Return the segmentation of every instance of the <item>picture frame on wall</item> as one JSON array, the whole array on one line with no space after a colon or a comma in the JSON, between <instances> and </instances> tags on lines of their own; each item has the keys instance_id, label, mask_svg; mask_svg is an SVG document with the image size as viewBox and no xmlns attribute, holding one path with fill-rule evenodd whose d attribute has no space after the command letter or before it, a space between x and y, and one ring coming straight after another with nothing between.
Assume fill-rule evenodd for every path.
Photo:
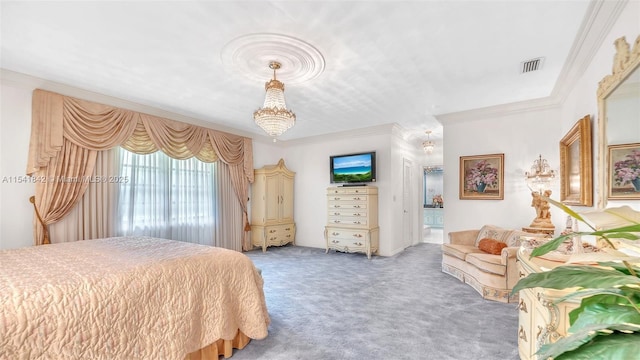
<instances>
[{"instance_id":1,"label":"picture frame on wall","mask_svg":"<svg viewBox=\"0 0 640 360\"><path fill-rule=\"evenodd\" d=\"M592 142L591 119L590 115L586 115L576 123L566 135L560 140L560 201L566 205L593 206L592 156Z\"/></svg>"},{"instance_id":2,"label":"picture frame on wall","mask_svg":"<svg viewBox=\"0 0 640 360\"><path fill-rule=\"evenodd\" d=\"M503 200L504 196L504 154L489 154L485 155L460 156L460 171L459 198L462 200Z\"/></svg>"},{"instance_id":3,"label":"picture frame on wall","mask_svg":"<svg viewBox=\"0 0 640 360\"><path fill-rule=\"evenodd\" d=\"M608 199L625 199L636 200L640 199L640 143L608 145Z\"/></svg>"}]
</instances>

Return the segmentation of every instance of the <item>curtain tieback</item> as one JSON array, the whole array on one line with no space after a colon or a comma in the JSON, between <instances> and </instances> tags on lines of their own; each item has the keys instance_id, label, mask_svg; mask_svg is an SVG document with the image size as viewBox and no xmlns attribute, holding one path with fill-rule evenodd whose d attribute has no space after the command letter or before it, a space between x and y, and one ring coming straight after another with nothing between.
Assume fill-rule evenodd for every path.
<instances>
[{"instance_id":1,"label":"curtain tieback","mask_svg":"<svg viewBox=\"0 0 640 360\"><path fill-rule=\"evenodd\" d=\"M44 235L43 238L43 245L46 244L50 244L50 242L48 230L48 226L46 225L41 217L39 212L35 203L35 196L31 196L29 199L29 202L32 203L35 211L36 216L38 220L42 226Z\"/></svg>"}]
</instances>

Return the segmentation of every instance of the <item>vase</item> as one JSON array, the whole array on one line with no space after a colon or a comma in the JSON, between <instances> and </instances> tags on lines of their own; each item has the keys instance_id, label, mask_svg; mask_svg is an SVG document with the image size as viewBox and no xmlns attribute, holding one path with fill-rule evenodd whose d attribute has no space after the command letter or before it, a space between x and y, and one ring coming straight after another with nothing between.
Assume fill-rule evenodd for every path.
<instances>
[{"instance_id":1,"label":"vase","mask_svg":"<svg viewBox=\"0 0 640 360\"><path fill-rule=\"evenodd\" d=\"M640 177L634 178L636 179L631 180L631 182L633 185L636 192L639 192L640 190Z\"/></svg>"},{"instance_id":2,"label":"vase","mask_svg":"<svg viewBox=\"0 0 640 360\"><path fill-rule=\"evenodd\" d=\"M485 191L486 185L484 182L481 182L477 184L477 190L479 193L483 193Z\"/></svg>"}]
</instances>

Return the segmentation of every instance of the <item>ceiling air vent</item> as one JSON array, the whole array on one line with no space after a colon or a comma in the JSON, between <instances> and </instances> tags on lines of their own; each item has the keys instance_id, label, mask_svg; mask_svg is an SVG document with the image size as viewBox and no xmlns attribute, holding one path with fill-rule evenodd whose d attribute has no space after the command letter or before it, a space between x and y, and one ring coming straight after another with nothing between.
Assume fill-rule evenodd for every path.
<instances>
[{"instance_id":1,"label":"ceiling air vent","mask_svg":"<svg viewBox=\"0 0 640 360\"><path fill-rule=\"evenodd\" d=\"M540 57L542 58L537 58L525 61L524 60L521 64L520 71L521 73L525 73L540 70L542 67L544 60L544 58Z\"/></svg>"}]
</instances>

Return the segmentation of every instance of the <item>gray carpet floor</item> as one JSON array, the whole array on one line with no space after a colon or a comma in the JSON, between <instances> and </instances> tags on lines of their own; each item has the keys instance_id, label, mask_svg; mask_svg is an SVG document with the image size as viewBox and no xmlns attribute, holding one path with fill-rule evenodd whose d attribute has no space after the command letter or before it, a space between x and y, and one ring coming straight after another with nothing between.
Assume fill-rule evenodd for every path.
<instances>
[{"instance_id":1,"label":"gray carpet floor","mask_svg":"<svg viewBox=\"0 0 640 360\"><path fill-rule=\"evenodd\" d=\"M331 251L327 254L321 249L294 246L272 247L264 254L260 249L246 253L262 271L265 282L264 289L271 322L268 337L262 340L252 340L246 348L235 352L232 359L373 359L463 359L518 360L517 341L517 313L515 304L505 304L482 299L476 291L440 270L441 256L440 246L436 244L418 244L393 257L373 257L369 261L364 254L348 254Z\"/></svg>"}]
</instances>

